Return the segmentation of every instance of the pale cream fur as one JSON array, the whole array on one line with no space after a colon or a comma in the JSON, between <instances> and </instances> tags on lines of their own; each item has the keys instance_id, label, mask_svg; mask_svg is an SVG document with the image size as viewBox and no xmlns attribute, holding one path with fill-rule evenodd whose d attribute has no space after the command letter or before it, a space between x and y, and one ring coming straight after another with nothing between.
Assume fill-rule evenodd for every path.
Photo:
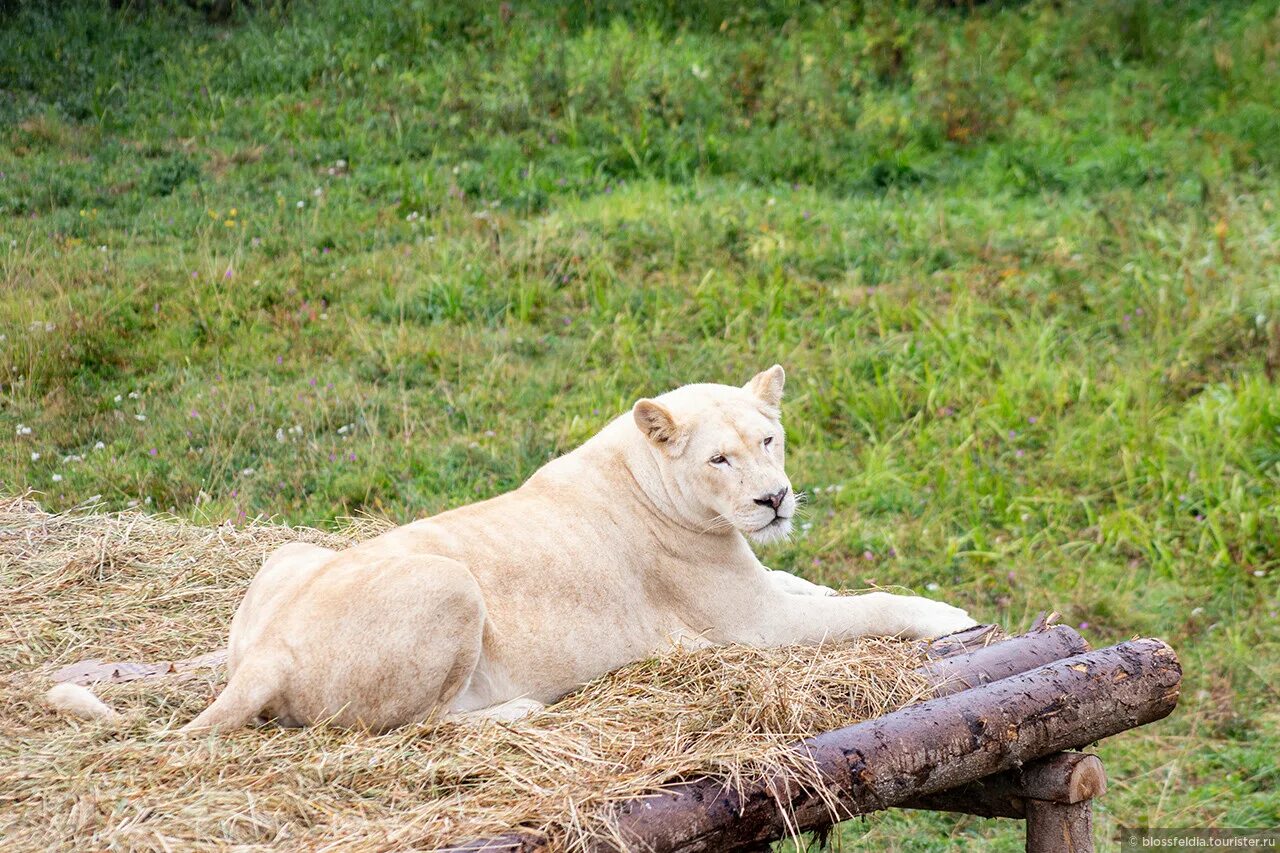
<instances>
[{"instance_id":1,"label":"pale cream fur","mask_svg":"<svg viewBox=\"0 0 1280 853\"><path fill-rule=\"evenodd\" d=\"M50 688L46 694L46 701L57 710L70 715L88 719L98 718L117 719L119 715L99 699L88 689L82 686L70 683L62 683Z\"/></svg>"},{"instance_id":2,"label":"pale cream fur","mask_svg":"<svg viewBox=\"0 0 1280 853\"><path fill-rule=\"evenodd\" d=\"M672 646L735 643L768 646L872 635L935 637L975 624L964 611L938 601L878 592L848 597L762 565L747 543L786 536L797 501L784 470L784 437L779 414L785 373L776 365L741 387L696 383L638 403L582 446L544 466L514 492L412 523L340 552L304 544L285 545L270 557L253 581L231 624L227 688L187 729L226 728L272 719L291 726L326 722L384 730L442 713L512 719L541 707L599 675Z\"/></svg>"}]
</instances>

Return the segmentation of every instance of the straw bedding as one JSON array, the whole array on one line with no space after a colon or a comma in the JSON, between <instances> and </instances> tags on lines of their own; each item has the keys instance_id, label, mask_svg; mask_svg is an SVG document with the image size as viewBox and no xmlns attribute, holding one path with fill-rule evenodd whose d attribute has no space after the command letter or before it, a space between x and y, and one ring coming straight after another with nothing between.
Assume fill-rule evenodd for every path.
<instances>
[{"instance_id":1,"label":"straw bedding","mask_svg":"<svg viewBox=\"0 0 1280 853\"><path fill-rule=\"evenodd\" d=\"M119 847L162 850L239 847L370 850L438 847L519 827L543 830L564 850L609 834L608 805L680 779L711 773L731 784L766 772L803 784L813 771L789 745L806 736L884 713L925 697L927 686L913 672L920 654L911 644L882 640L769 650L734 647L697 651L680 650L618 670L520 723L473 726L438 720L379 736L331 729L284 730L268 727L188 740L170 732L207 705L225 677L220 668L94 688L127 719L122 725L74 722L56 717L39 703L54 669L85 658L149 661L184 659L221 648L233 610L264 556L283 542L305 540L334 547L377 532L374 522L351 524L339 534L273 525L204 527L139 513L50 515L24 498L0 498L0 672L0 839L12 849Z\"/></svg>"}]
</instances>

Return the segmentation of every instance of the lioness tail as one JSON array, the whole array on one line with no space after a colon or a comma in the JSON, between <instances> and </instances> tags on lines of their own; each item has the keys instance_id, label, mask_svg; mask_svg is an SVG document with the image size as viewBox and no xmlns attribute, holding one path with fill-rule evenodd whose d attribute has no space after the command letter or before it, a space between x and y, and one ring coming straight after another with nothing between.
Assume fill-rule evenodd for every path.
<instances>
[{"instance_id":1,"label":"lioness tail","mask_svg":"<svg viewBox=\"0 0 1280 853\"><path fill-rule=\"evenodd\" d=\"M115 720L120 718L119 714L100 700L86 687L70 683L61 683L49 689L45 696L46 702L55 710L68 715L84 719L100 719Z\"/></svg>"}]
</instances>

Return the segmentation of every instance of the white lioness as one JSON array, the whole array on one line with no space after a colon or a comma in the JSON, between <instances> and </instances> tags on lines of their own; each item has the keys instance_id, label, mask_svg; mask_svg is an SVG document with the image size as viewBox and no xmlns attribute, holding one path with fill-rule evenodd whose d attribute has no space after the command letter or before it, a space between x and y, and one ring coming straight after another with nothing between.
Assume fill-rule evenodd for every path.
<instances>
[{"instance_id":1,"label":"white lioness","mask_svg":"<svg viewBox=\"0 0 1280 853\"><path fill-rule=\"evenodd\" d=\"M384 730L443 713L512 719L541 707L597 676L678 643L689 645L735 643L768 646L871 635L938 636L976 624L964 611L937 601L878 592L848 597L762 565L747 544L787 535L797 503L784 469L784 438L779 409L784 386L784 370L776 365L741 387L696 383L638 403L579 448L545 465L514 492L403 526L341 552L297 543L276 550L257 574L231 623L227 688L186 729L237 727L265 719L295 726L322 722ZM55 688L50 699L62 709L90 716L113 713L82 689Z\"/></svg>"}]
</instances>

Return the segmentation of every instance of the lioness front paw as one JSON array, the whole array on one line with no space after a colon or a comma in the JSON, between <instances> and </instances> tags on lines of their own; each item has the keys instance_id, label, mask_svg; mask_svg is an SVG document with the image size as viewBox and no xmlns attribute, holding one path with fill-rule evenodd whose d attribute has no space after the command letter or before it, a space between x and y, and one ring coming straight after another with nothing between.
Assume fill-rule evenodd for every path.
<instances>
[{"instance_id":1,"label":"lioness front paw","mask_svg":"<svg viewBox=\"0 0 1280 853\"><path fill-rule=\"evenodd\" d=\"M938 601L919 598L915 634L918 639L931 639L949 634L975 626L977 622L963 609Z\"/></svg>"}]
</instances>

